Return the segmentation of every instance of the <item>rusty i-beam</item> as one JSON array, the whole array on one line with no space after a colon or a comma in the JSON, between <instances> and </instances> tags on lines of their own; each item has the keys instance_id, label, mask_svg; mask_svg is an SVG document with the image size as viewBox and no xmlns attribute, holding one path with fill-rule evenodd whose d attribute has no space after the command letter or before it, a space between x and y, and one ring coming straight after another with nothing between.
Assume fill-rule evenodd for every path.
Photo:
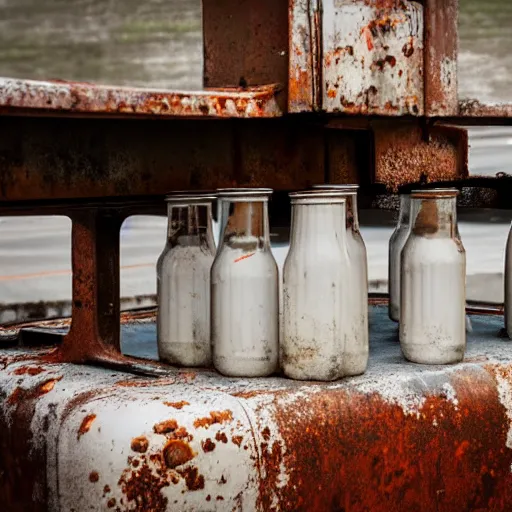
<instances>
[{"instance_id":1,"label":"rusty i-beam","mask_svg":"<svg viewBox=\"0 0 512 512\"><path fill-rule=\"evenodd\" d=\"M120 353L119 268L119 228L126 217L139 213L163 214L163 195L174 190L264 186L287 192L320 183L360 183L363 205L382 207L382 197L414 184L451 183L468 193L461 198L471 205L510 207L510 179L468 178L466 124L511 124L512 106L459 102L457 84L457 0L203 0L204 90L192 92L122 88L70 82L0 79L0 215L66 215L72 219L73 300L71 329L57 348L32 350L18 348L0 352L0 499L8 511L154 510L455 511L512 509L511 474L512 358L497 341L470 349L468 362L453 370L419 370L398 361L391 332L381 331L374 349L380 354L367 375L347 383L298 385L279 379L233 382L208 372L191 373L126 357ZM289 206L278 199L274 205L275 223ZM136 372L165 377L155 381L132 377ZM68 363L90 363L120 370L115 372ZM477 338L493 336L484 320ZM385 322L376 305L376 322Z\"/></svg>"}]
</instances>

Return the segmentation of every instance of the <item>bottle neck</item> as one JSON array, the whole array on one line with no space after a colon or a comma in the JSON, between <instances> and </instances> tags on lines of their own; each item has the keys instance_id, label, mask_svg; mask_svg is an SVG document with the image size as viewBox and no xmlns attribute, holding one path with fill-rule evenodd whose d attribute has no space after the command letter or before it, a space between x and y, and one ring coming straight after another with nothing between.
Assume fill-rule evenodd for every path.
<instances>
[{"instance_id":1,"label":"bottle neck","mask_svg":"<svg viewBox=\"0 0 512 512\"><path fill-rule=\"evenodd\" d=\"M411 204L411 200L409 194L401 194L400 197L400 206L398 222L398 226L408 226L410 222Z\"/></svg>"},{"instance_id":2,"label":"bottle neck","mask_svg":"<svg viewBox=\"0 0 512 512\"><path fill-rule=\"evenodd\" d=\"M438 197L436 198L411 198L411 209L412 229L414 234L418 236L431 237L446 237L455 238L457 234L456 197Z\"/></svg>"},{"instance_id":3,"label":"bottle neck","mask_svg":"<svg viewBox=\"0 0 512 512\"><path fill-rule=\"evenodd\" d=\"M290 234L290 248L301 247L307 247L308 244L315 244L315 241L321 239L325 240L330 238L344 245L346 238L347 221L346 210L346 203L315 204L302 204L298 203L292 205L291 233Z\"/></svg>"},{"instance_id":4,"label":"bottle neck","mask_svg":"<svg viewBox=\"0 0 512 512\"><path fill-rule=\"evenodd\" d=\"M268 205L267 201L260 200L248 201L231 201L228 199L223 199L221 203L222 207L222 219L225 219L225 225L221 237L222 245L226 244L234 248L241 248L245 250L266 249L270 249L269 221L268 216Z\"/></svg>"},{"instance_id":5,"label":"bottle neck","mask_svg":"<svg viewBox=\"0 0 512 512\"><path fill-rule=\"evenodd\" d=\"M200 204L182 205L168 203L168 224L167 241L172 247L180 245L207 245L214 248L212 224L212 209L211 204Z\"/></svg>"}]
</instances>

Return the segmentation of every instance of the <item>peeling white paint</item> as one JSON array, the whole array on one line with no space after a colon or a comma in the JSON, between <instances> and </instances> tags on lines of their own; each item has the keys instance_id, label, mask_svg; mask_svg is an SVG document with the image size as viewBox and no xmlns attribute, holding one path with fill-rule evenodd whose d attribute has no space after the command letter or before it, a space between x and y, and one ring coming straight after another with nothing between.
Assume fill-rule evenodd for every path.
<instances>
[{"instance_id":1,"label":"peeling white paint","mask_svg":"<svg viewBox=\"0 0 512 512\"><path fill-rule=\"evenodd\" d=\"M363 0L329 0L323 2L323 109L330 112L394 115L423 115L423 6L417 2L406 2L404 8L398 7L378 8Z\"/></svg>"},{"instance_id":2,"label":"peeling white paint","mask_svg":"<svg viewBox=\"0 0 512 512\"><path fill-rule=\"evenodd\" d=\"M512 449L512 387L511 383L497 372L496 373L497 386L500 402L505 409L507 416L509 420L509 429L507 435L507 440L506 444L507 448ZM511 473L512 471L512 465L511 467Z\"/></svg>"}]
</instances>

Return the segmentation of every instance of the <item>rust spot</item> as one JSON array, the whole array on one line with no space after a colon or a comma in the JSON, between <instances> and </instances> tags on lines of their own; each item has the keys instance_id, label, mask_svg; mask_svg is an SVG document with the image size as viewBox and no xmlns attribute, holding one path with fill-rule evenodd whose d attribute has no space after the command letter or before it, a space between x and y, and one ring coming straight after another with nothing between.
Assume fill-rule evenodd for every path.
<instances>
[{"instance_id":1,"label":"rust spot","mask_svg":"<svg viewBox=\"0 0 512 512\"><path fill-rule=\"evenodd\" d=\"M98 472L94 471L92 471L89 476L89 481L93 483L94 483L98 482L99 478L99 476Z\"/></svg>"},{"instance_id":2,"label":"rust spot","mask_svg":"<svg viewBox=\"0 0 512 512\"><path fill-rule=\"evenodd\" d=\"M186 401L181 401L179 402L164 402L164 405L178 409L182 409L185 406L190 405L190 403Z\"/></svg>"},{"instance_id":3,"label":"rust spot","mask_svg":"<svg viewBox=\"0 0 512 512\"><path fill-rule=\"evenodd\" d=\"M188 490L193 491L199 490L204 488L204 479L203 475L199 474L197 467L188 467L177 472L185 479L186 485Z\"/></svg>"},{"instance_id":4,"label":"rust spot","mask_svg":"<svg viewBox=\"0 0 512 512\"><path fill-rule=\"evenodd\" d=\"M80 439L80 437L89 431L92 424L96 418L96 414L88 414L83 420L78 431L77 435L77 439Z\"/></svg>"},{"instance_id":5,"label":"rust spot","mask_svg":"<svg viewBox=\"0 0 512 512\"><path fill-rule=\"evenodd\" d=\"M462 458L467 450L470 446L469 440L465 440L461 442L457 448L455 453L455 457L458 459Z\"/></svg>"},{"instance_id":6,"label":"rust spot","mask_svg":"<svg viewBox=\"0 0 512 512\"><path fill-rule=\"evenodd\" d=\"M107 507L110 508L111 508L115 507L116 503L116 499L114 498L110 498L107 503Z\"/></svg>"},{"instance_id":7,"label":"rust spot","mask_svg":"<svg viewBox=\"0 0 512 512\"><path fill-rule=\"evenodd\" d=\"M270 439L270 431L268 427L265 427L262 431L262 436L266 442L267 441Z\"/></svg>"},{"instance_id":8,"label":"rust spot","mask_svg":"<svg viewBox=\"0 0 512 512\"><path fill-rule=\"evenodd\" d=\"M232 442L238 446L240 447L243 440L243 436L233 436L232 438Z\"/></svg>"},{"instance_id":9,"label":"rust spot","mask_svg":"<svg viewBox=\"0 0 512 512\"><path fill-rule=\"evenodd\" d=\"M192 449L188 443L182 440L170 440L166 445L163 450L163 455L165 464L168 468L173 469L184 464L192 459L195 455Z\"/></svg>"},{"instance_id":10,"label":"rust spot","mask_svg":"<svg viewBox=\"0 0 512 512\"><path fill-rule=\"evenodd\" d=\"M175 431L171 433L169 437L173 439L187 439L188 441L192 441L193 439L193 435L189 434L185 428L184 427L180 427Z\"/></svg>"},{"instance_id":11,"label":"rust spot","mask_svg":"<svg viewBox=\"0 0 512 512\"><path fill-rule=\"evenodd\" d=\"M216 497L216 500L219 501L223 501L224 499L224 497L219 495L219 496Z\"/></svg>"},{"instance_id":12,"label":"rust spot","mask_svg":"<svg viewBox=\"0 0 512 512\"><path fill-rule=\"evenodd\" d=\"M143 464L137 471L125 470L119 481L119 485L122 487L122 491L129 503L134 503L135 507L129 509L138 512L166 512L167 508L168 500L161 492L162 488L170 485L166 479L154 475L147 464Z\"/></svg>"},{"instance_id":13,"label":"rust spot","mask_svg":"<svg viewBox=\"0 0 512 512\"><path fill-rule=\"evenodd\" d=\"M207 428L213 424L221 424L226 422L230 422L233 420L232 411L230 410L225 410L223 411L214 411L210 412L210 417L199 418L194 421L194 427L198 428L202 427Z\"/></svg>"},{"instance_id":14,"label":"rust spot","mask_svg":"<svg viewBox=\"0 0 512 512\"><path fill-rule=\"evenodd\" d=\"M39 374L45 371L45 369L40 367L26 366L18 368L13 372L17 375L27 375L34 376Z\"/></svg>"},{"instance_id":15,"label":"rust spot","mask_svg":"<svg viewBox=\"0 0 512 512\"><path fill-rule=\"evenodd\" d=\"M211 495L209 495L206 497L206 501L209 501L207 502L211 501Z\"/></svg>"},{"instance_id":16,"label":"rust spot","mask_svg":"<svg viewBox=\"0 0 512 512\"><path fill-rule=\"evenodd\" d=\"M206 453L206 452L210 452L214 450L216 445L215 444L210 438L207 438L206 440L201 443L203 451Z\"/></svg>"},{"instance_id":17,"label":"rust spot","mask_svg":"<svg viewBox=\"0 0 512 512\"><path fill-rule=\"evenodd\" d=\"M223 476L225 475L222 475L220 480L219 483L220 484L225 484L227 483L227 479Z\"/></svg>"},{"instance_id":18,"label":"rust spot","mask_svg":"<svg viewBox=\"0 0 512 512\"><path fill-rule=\"evenodd\" d=\"M105 495L111 492L111 490L109 486L110 485L105 485L103 491L104 495Z\"/></svg>"},{"instance_id":19,"label":"rust spot","mask_svg":"<svg viewBox=\"0 0 512 512\"><path fill-rule=\"evenodd\" d=\"M412 56L414 52L413 40L410 38L409 42L405 44L404 45L402 48L402 52L404 55L404 56L408 58Z\"/></svg>"},{"instance_id":20,"label":"rust spot","mask_svg":"<svg viewBox=\"0 0 512 512\"><path fill-rule=\"evenodd\" d=\"M46 381L32 389L26 389L19 387L16 388L10 396L6 402L10 405L14 405L19 404L27 400L31 400L39 397L51 391L54 387L56 383L62 379L62 375L61 377L50 379Z\"/></svg>"},{"instance_id":21,"label":"rust spot","mask_svg":"<svg viewBox=\"0 0 512 512\"><path fill-rule=\"evenodd\" d=\"M134 438L133 438L131 442L131 447L132 451L140 453L144 453L148 450L149 443L146 437L142 436Z\"/></svg>"},{"instance_id":22,"label":"rust spot","mask_svg":"<svg viewBox=\"0 0 512 512\"><path fill-rule=\"evenodd\" d=\"M61 377L57 379L52 379L47 381L39 386L39 391L41 395L49 392L53 390L56 384L63 377Z\"/></svg>"},{"instance_id":23,"label":"rust spot","mask_svg":"<svg viewBox=\"0 0 512 512\"><path fill-rule=\"evenodd\" d=\"M328 97L331 98L335 98L337 93L335 89L329 89L327 93Z\"/></svg>"},{"instance_id":24,"label":"rust spot","mask_svg":"<svg viewBox=\"0 0 512 512\"><path fill-rule=\"evenodd\" d=\"M178 427L176 420L172 419L170 419L154 425L153 429L156 434L165 434L170 433L176 430Z\"/></svg>"},{"instance_id":25,"label":"rust spot","mask_svg":"<svg viewBox=\"0 0 512 512\"><path fill-rule=\"evenodd\" d=\"M226 434L222 432L217 432L215 438L218 441L226 444L228 441Z\"/></svg>"}]
</instances>

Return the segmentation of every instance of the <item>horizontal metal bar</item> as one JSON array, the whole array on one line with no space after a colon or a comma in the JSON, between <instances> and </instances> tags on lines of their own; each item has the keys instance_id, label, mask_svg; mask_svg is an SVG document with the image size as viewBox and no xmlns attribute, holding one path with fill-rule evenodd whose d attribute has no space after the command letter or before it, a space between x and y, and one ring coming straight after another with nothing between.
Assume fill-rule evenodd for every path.
<instances>
[{"instance_id":1,"label":"horizontal metal bar","mask_svg":"<svg viewBox=\"0 0 512 512\"><path fill-rule=\"evenodd\" d=\"M47 82L6 78L0 78L0 114L20 114L35 113L101 116L130 116L243 118L258 117L274 117L281 116L282 112L276 101L276 95L282 87L275 85L265 85L260 87L209 89L201 91L167 91L98 85L86 83L58 81Z\"/></svg>"}]
</instances>

